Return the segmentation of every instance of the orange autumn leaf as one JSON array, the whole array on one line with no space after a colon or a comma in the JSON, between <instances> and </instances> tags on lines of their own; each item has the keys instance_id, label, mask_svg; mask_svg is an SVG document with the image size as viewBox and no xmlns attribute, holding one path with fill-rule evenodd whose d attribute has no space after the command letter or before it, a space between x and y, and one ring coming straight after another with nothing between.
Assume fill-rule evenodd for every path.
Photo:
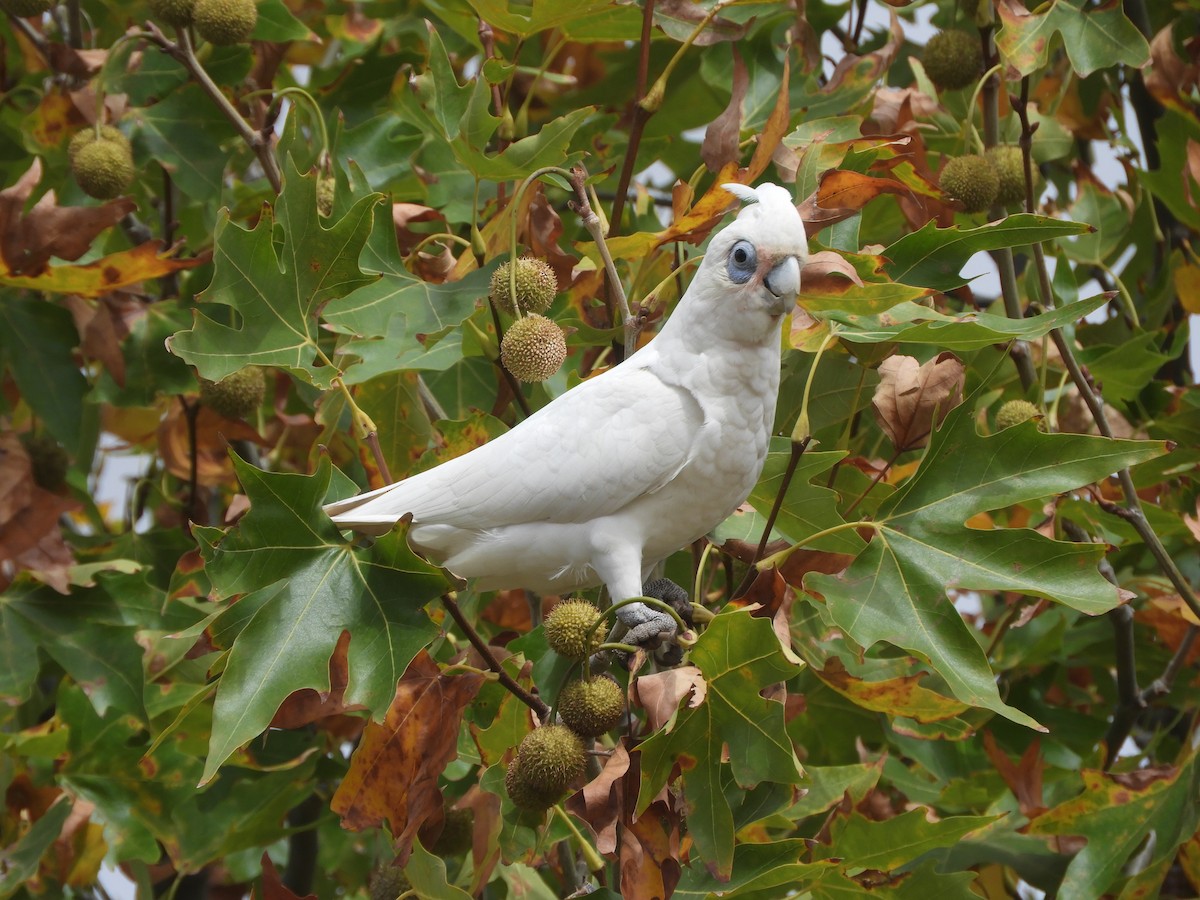
<instances>
[{"instance_id":1,"label":"orange autumn leaf","mask_svg":"<svg viewBox=\"0 0 1200 900\"><path fill-rule=\"evenodd\" d=\"M406 863L417 831L428 817L441 814L443 801L437 780L447 764L457 756L457 741L464 708L472 700L485 680L478 674L445 675L425 650L412 661L396 688L395 696L382 724L369 722L346 776L332 798L331 808L341 816L343 827L356 830L380 826L387 820L395 841L400 866Z\"/></svg>"}]
</instances>

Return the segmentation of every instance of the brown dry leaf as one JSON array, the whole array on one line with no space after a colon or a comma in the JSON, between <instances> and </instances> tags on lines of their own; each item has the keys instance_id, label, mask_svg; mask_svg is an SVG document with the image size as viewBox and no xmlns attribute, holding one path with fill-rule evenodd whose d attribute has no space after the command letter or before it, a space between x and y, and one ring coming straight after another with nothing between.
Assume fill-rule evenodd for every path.
<instances>
[{"instance_id":1,"label":"brown dry leaf","mask_svg":"<svg viewBox=\"0 0 1200 900\"><path fill-rule=\"evenodd\" d=\"M672 895L681 875L680 854L680 814L662 799L650 804L639 818L626 824L621 833L622 843L620 856L621 896L626 900L661 900Z\"/></svg>"},{"instance_id":2,"label":"brown dry leaf","mask_svg":"<svg viewBox=\"0 0 1200 900\"><path fill-rule=\"evenodd\" d=\"M567 800L566 805L569 811L588 824L596 836L596 847L598 852L610 859L615 858L617 843L617 827L622 815L622 793L623 781L630 768L630 757L623 738L608 758L600 774Z\"/></svg>"},{"instance_id":3,"label":"brown dry leaf","mask_svg":"<svg viewBox=\"0 0 1200 900\"><path fill-rule=\"evenodd\" d=\"M676 216L669 227L653 237L653 245L658 246L671 241L680 240L695 244L700 244L737 200L720 185L730 182L749 183L735 161L724 165L714 179L713 183L703 196L682 216Z\"/></svg>"},{"instance_id":4,"label":"brown dry leaf","mask_svg":"<svg viewBox=\"0 0 1200 900\"><path fill-rule=\"evenodd\" d=\"M98 206L80 207L58 207L53 190L45 193L27 214L23 214L24 207L41 179L42 165L40 158L35 158L29 169L11 186L0 191L0 276L36 276L46 271L50 257L73 261L87 252L98 234L118 223L120 219L136 207L132 199L120 198Z\"/></svg>"},{"instance_id":5,"label":"brown dry leaf","mask_svg":"<svg viewBox=\"0 0 1200 900\"><path fill-rule=\"evenodd\" d=\"M627 900L659 900L671 896L681 874L681 817L675 799L665 787L637 820L632 819L638 796L640 781L640 754L636 751L630 753L623 738L610 756L600 775L566 802L567 809L586 824L597 837L597 850L611 860L619 853L620 873L620 895Z\"/></svg>"},{"instance_id":6,"label":"brown dry leaf","mask_svg":"<svg viewBox=\"0 0 1200 900\"><path fill-rule=\"evenodd\" d=\"M842 90L844 81L853 84L872 83L881 77L890 67L904 39L899 19L893 11L890 15L890 33L888 41L880 48L863 56L858 56L848 53L841 58L826 84L821 90L826 94L836 94Z\"/></svg>"},{"instance_id":7,"label":"brown dry leaf","mask_svg":"<svg viewBox=\"0 0 1200 900\"><path fill-rule=\"evenodd\" d=\"M1189 137L1186 146L1186 173L1183 178L1184 193L1192 207L1200 206L1200 197L1196 197L1193 192L1192 182L1200 183L1200 144Z\"/></svg>"},{"instance_id":8,"label":"brown dry leaf","mask_svg":"<svg viewBox=\"0 0 1200 900\"><path fill-rule=\"evenodd\" d=\"M913 357L898 355L885 360L878 369L881 378L871 402L876 418L891 440L898 453L922 447L927 443L936 415L938 424L962 399L962 390L965 378L965 366L952 352L944 351L922 365Z\"/></svg>"},{"instance_id":9,"label":"brown dry leaf","mask_svg":"<svg viewBox=\"0 0 1200 900\"><path fill-rule=\"evenodd\" d=\"M260 859L263 872L262 877L263 892L261 900L317 900L316 894L310 894L300 897L284 885L275 866L265 850Z\"/></svg>"},{"instance_id":10,"label":"brown dry leaf","mask_svg":"<svg viewBox=\"0 0 1200 900\"><path fill-rule=\"evenodd\" d=\"M395 841L399 864L404 866L410 854L413 839L424 820L441 812L443 801L437 780L447 764L457 756L457 742L464 708L474 698L485 679L480 674L445 675L424 649L412 662L397 685L396 693L381 725L370 721L352 758L349 770L332 798L331 808L341 816L343 827L354 830L380 826L387 820Z\"/></svg>"},{"instance_id":11,"label":"brown dry leaf","mask_svg":"<svg viewBox=\"0 0 1200 900\"><path fill-rule=\"evenodd\" d=\"M821 250L811 255L806 261L801 273L803 292L813 292L828 282L847 287L847 283L862 287L863 283L856 270L842 255L832 251ZM881 257L876 257L881 268L884 262Z\"/></svg>"},{"instance_id":12,"label":"brown dry leaf","mask_svg":"<svg viewBox=\"0 0 1200 900\"><path fill-rule=\"evenodd\" d=\"M704 28L694 41L694 45L700 47L710 46L718 43L739 40L746 34L748 24L736 23L718 16L708 19L708 10L693 0L658 0L654 8L654 15L659 26L669 33L678 32L680 39L697 26L708 20Z\"/></svg>"},{"instance_id":13,"label":"brown dry leaf","mask_svg":"<svg viewBox=\"0 0 1200 900\"><path fill-rule=\"evenodd\" d=\"M250 425L244 422L226 419L206 406L198 409L195 423L197 483L208 487L230 482L233 478L233 471L228 452L228 442L235 440L247 440L265 446L265 442ZM190 478L192 449L186 415L180 404L172 404L157 428L158 450L168 471L177 477L185 480Z\"/></svg>"},{"instance_id":14,"label":"brown dry leaf","mask_svg":"<svg viewBox=\"0 0 1200 900\"><path fill-rule=\"evenodd\" d=\"M632 693L634 701L646 711L650 729L656 731L664 727L677 710L681 701L690 695L688 707L697 708L703 701L707 691L707 685L700 670L694 666L680 666L675 668L636 678L634 682Z\"/></svg>"},{"instance_id":15,"label":"brown dry leaf","mask_svg":"<svg viewBox=\"0 0 1200 900\"><path fill-rule=\"evenodd\" d=\"M1034 737L1015 765L998 745L990 731L985 731L983 735L984 749L996 770L1017 798L1021 814L1031 818L1045 811L1043 799L1043 773L1045 766L1040 750L1040 738Z\"/></svg>"},{"instance_id":16,"label":"brown dry leaf","mask_svg":"<svg viewBox=\"0 0 1200 900\"><path fill-rule=\"evenodd\" d=\"M125 387L125 358L121 351L120 344L129 333L131 323L144 313L144 307L137 299L125 294L110 294L94 302L76 295L67 295L62 302L71 313L81 339L80 350L85 357L99 361L119 386Z\"/></svg>"},{"instance_id":17,"label":"brown dry leaf","mask_svg":"<svg viewBox=\"0 0 1200 900\"><path fill-rule=\"evenodd\" d=\"M754 184L766 169L783 138L790 130L790 56L784 56L781 83L775 104L758 137L753 155L745 173L745 183Z\"/></svg>"},{"instance_id":18,"label":"brown dry leaf","mask_svg":"<svg viewBox=\"0 0 1200 900\"><path fill-rule=\"evenodd\" d=\"M470 894L478 897L484 885L488 883L501 855L499 838L503 822L501 816L501 798L474 785L455 803L454 808L471 810L473 818L473 838L472 849L473 873Z\"/></svg>"},{"instance_id":19,"label":"brown dry leaf","mask_svg":"<svg viewBox=\"0 0 1200 900\"><path fill-rule=\"evenodd\" d=\"M816 203L819 208L833 210L860 210L872 200L885 193L906 196L912 191L901 182L886 178L877 178L848 170L834 169L823 174L817 190Z\"/></svg>"},{"instance_id":20,"label":"brown dry leaf","mask_svg":"<svg viewBox=\"0 0 1200 900\"><path fill-rule=\"evenodd\" d=\"M868 120L877 127L880 133L894 134L911 132L918 135L918 120L928 121L940 109L936 99L914 88L888 88L884 87L875 92L872 111Z\"/></svg>"},{"instance_id":21,"label":"brown dry leaf","mask_svg":"<svg viewBox=\"0 0 1200 900\"><path fill-rule=\"evenodd\" d=\"M270 722L272 728L293 729L350 711L366 709L361 705L348 705L344 703L345 690L348 684L348 653L351 637L349 631L343 631L329 661L330 690L318 691L306 688L294 692L285 699Z\"/></svg>"},{"instance_id":22,"label":"brown dry leaf","mask_svg":"<svg viewBox=\"0 0 1200 900\"><path fill-rule=\"evenodd\" d=\"M1180 598L1156 598L1135 611L1135 620L1153 628L1159 640L1172 652L1176 652L1193 626L1184 616L1184 606ZM1194 666L1200 659L1200 642L1196 642L1188 653L1185 665Z\"/></svg>"},{"instance_id":23,"label":"brown dry leaf","mask_svg":"<svg viewBox=\"0 0 1200 900\"><path fill-rule=\"evenodd\" d=\"M559 243L563 230L561 218L553 206L545 197L543 186L539 181L535 195L530 202L525 229L531 252L546 261L554 272L558 281L558 291L566 290L571 284L573 271L578 261L575 256L562 250Z\"/></svg>"},{"instance_id":24,"label":"brown dry leaf","mask_svg":"<svg viewBox=\"0 0 1200 900\"><path fill-rule=\"evenodd\" d=\"M65 542L59 524L62 515L80 506L74 499L44 490L34 482L29 458L17 433L9 431L0 434L0 591L8 588L18 572L27 571L62 594L67 593L70 586L68 570L74 563L73 554Z\"/></svg>"},{"instance_id":25,"label":"brown dry leaf","mask_svg":"<svg viewBox=\"0 0 1200 900\"><path fill-rule=\"evenodd\" d=\"M707 126L701 148L701 156L708 170L715 173L728 163L739 161L739 154L742 115L742 106L748 85L748 73L736 42L732 45L733 67L730 101L727 106L718 117Z\"/></svg>"},{"instance_id":26,"label":"brown dry leaf","mask_svg":"<svg viewBox=\"0 0 1200 900\"><path fill-rule=\"evenodd\" d=\"M1200 80L1200 67L1197 63L1197 56L1200 52L1200 42L1190 41L1187 46L1192 55L1191 61L1183 59L1175 54L1173 36L1173 22L1155 35L1150 44L1150 66L1144 70L1144 80L1147 91L1165 106L1177 106L1181 97L1190 95Z\"/></svg>"}]
</instances>

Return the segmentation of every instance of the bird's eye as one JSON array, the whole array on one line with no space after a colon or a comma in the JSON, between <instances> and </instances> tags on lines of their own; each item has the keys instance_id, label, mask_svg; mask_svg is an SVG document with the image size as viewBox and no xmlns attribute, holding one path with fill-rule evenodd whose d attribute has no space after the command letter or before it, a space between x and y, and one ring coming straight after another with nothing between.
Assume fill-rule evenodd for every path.
<instances>
[{"instance_id":1,"label":"bird's eye","mask_svg":"<svg viewBox=\"0 0 1200 900\"><path fill-rule=\"evenodd\" d=\"M728 259L727 272L731 280L737 284L743 284L749 281L757 267L757 259L755 249L750 242L743 240L738 242L733 246Z\"/></svg>"}]
</instances>

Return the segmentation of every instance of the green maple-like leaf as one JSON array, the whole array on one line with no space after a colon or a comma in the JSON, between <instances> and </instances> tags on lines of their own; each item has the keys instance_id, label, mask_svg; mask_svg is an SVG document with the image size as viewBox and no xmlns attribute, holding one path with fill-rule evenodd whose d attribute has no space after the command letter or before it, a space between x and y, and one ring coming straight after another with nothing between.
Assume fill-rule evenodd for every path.
<instances>
[{"instance_id":1,"label":"green maple-like leaf","mask_svg":"<svg viewBox=\"0 0 1200 900\"><path fill-rule=\"evenodd\" d=\"M100 715L110 708L144 719L142 650L134 638L134 628L125 622L115 602L100 588L77 590L69 597L23 578L0 597L0 658L6 671L0 678L0 697L14 703L28 698L38 671L38 647L64 669L84 691Z\"/></svg>"},{"instance_id":2,"label":"green maple-like leaf","mask_svg":"<svg viewBox=\"0 0 1200 900\"><path fill-rule=\"evenodd\" d=\"M1133 854L1138 853L1141 870L1174 859L1177 848L1195 833L1200 822L1196 799L1200 791L1200 766L1194 753L1180 766L1140 770L1118 776L1090 769L1083 772L1084 792L1035 818L1027 828L1028 833L1046 835L1080 835L1088 842L1073 858L1056 895L1063 900L1084 900L1105 895ZM1153 835L1153 843L1146 842Z\"/></svg>"},{"instance_id":3,"label":"green maple-like leaf","mask_svg":"<svg viewBox=\"0 0 1200 900\"><path fill-rule=\"evenodd\" d=\"M978 435L968 403L955 409L935 435L917 473L881 507L874 522L875 538L844 574L837 576L809 575L804 585L824 598L833 621L864 649L885 640L929 661L961 701L995 711L1025 725L1040 727L1032 718L1002 702L989 664L977 641L946 596L948 590L1012 591L1050 599L1095 616L1119 605L1119 591L1096 571L1104 547L1051 540L1030 529L969 530L963 523L976 514L1061 493L1094 482L1119 469L1159 456L1167 449L1161 442L1123 441L1072 434L1042 434L1032 421L989 436Z\"/></svg>"},{"instance_id":4,"label":"green maple-like leaf","mask_svg":"<svg viewBox=\"0 0 1200 900\"><path fill-rule=\"evenodd\" d=\"M355 291L325 312L324 318L333 330L350 336L338 349L338 365L345 370L347 384L357 384L403 368L413 368L413 361L427 352L423 338L457 326L470 316L487 293L494 264L475 271L458 281L436 284L422 281L407 270L396 241L395 228L390 219L381 216L377 218L361 255L360 264L365 271L379 274L377 279ZM452 364L461 358L461 346L448 337L437 344L460 348L447 363Z\"/></svg>"},{"instance_id":5,"label":"green maple-like leaf","mask_svg":"<svg viewBox=\"0 0 1200 900\"><path fill-rule=\"evenodd\" d=\"M684 773L684 787L689 809L688 823L699 853L719 877L728 878L733 864L734 821L726 798L721 760L723 743L728 745L733 780L742 788L766 781L789 784L797 782L802 774L784 725L783 704L763 698L760 692L765 685L789 679L800 667L786 656L769 620L753 617L747 609L717 615L691 650L690 661L702 671L707 687L704 699L696 708L685 705L668 726L641 745L642 779L639 795L639 815L669 778L674 764Z\"/></svg>"},{"instance_id":6,"label":"green maple-like leaf","mask_svg":"<svg viewBox=\"0 0 1200 900\"><path fill-rule=\"evenodd\" d=\"M1108 295L1099 295L1069 305L1020 319L984 312L948 314L911 302L901 304L880 315L857 315L843 312L831 313L826 317L845 325L837 332L840 337L856 343L892 342L931 345L942 349L961 350L974 350L1015 339L1032 340L1047 334L1053 329L1068 326L1108 302Z\"/></svg>"},{"instance_id":7,"label":"green maple-like leaf","mask_svg":"<svg viewBox=\"0 0 1200 900\"><path fill-rule=\"evenodd\" d=\"M284 367L317 386L328 387L339 371L324 359L318 340L322 308L374 279L359 269L358 258L370 232L373 209L382 196L374 193L361 198L339 219L327 225L316 213L316 176L301 176L293 170L273 208L266 207L254 230L243 230L223 212L215 232L214 277L201 299L208 303L230 307L241 320L236 324L223 323L199 312L191 329L173 335L169 348L210 380L218 380L250 364Z\"/></svg>"},{"instance_id":8,"label":"green maple-like leaf","mask_svg":"<svg viewBox=\"0 0 1200 900\"><path fill-rule=\"evenodd\" d=\"M773 527L781 536L793 542L802 542L808 537L845 523L836 508L837 494L830 489L810 483L811 479L825 472L846 455L843 451L806 452L797 464ZM747 501L761 514L767 516L774 505L790 456L790 452L774 451L769 453L759 481ZM865 544L853 531L843 530L834 532L812 543L812 549L852 554L860 552Z\"/></svg>"},{"instance_id":9,"label":"green maple-like leaf","mask_svg":"<svg viewBox=\"0 0 1200 900\"><path fill-rule=\"evenodd\" d=\"M968 283L969 279L961 277L960 272L974 253L1021 246L1091 231L1090 225L1021 212L974 228L938 228L932 220L920 230L905 235L890 245L883 254L891 261L887 271L894 281L926 287L945 292L954 290Z\"/></svg>"},{"instance_id":10,"label":"green maple-like leaf","mask_svg":"<svg viewBox=\"0 0 1200 900\"><path fill-rule=\"evenodd\" d=\"M925 809L913 809L885 821L871 821L858 814L835 820L828 844L816 847L816 858L838 857L853 860L854 866L890 872L930 851L955 845L969 834L995 821L999 816L956 816L933 822L927 821Z\"/></svg>"},{"instance_id":11,"label":"green maple-like leaf","mask_svg":"<svg viewBox=\"0 0 1200 900\"><path fill-rule=\"evenodd\" d=\"M1003 60L1026 76L1044 67L1055 34L1061 34L1064 48L1075 72L1082 78L1100 69L1122 64L1136 69L1146 64L1151 48L1136 26L1124 13L1118 0L1110 0L1096 9L1086 0L1055 0L1035 14L1008 0L997 5L1003 26L996 36L996 44Z\"/></svg>"},{"instance_id":12,"label":"green maple-like leaf","mask_svg":"<svg viewBox=\"0 0 1200 900\"><path fill-rule=\"evenodd\" d=\"M366 551L354 550L320 508L328 492L332 468L324 459L314 476L267 473L235 458L235 469L252 508L228 533L214 528L196 528L207 572L216 591L223 596L246 595L213 625L217 635L237 631L216 697L209 755L203 777L206 782L237 748L264 730L285 697L299 689L330 690L329 660L343 631L350 631L346 703L362 705L381 718L408 663L437 633L422 607L447 587L442 573L411 553L400 529L387 534Z\"/></svg>"}]
</instances>

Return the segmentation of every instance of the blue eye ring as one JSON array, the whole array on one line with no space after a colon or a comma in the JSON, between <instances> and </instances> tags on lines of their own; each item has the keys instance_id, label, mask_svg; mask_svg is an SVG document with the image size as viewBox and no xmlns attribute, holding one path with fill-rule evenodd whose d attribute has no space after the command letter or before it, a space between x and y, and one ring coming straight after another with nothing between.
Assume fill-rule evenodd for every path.
<instances>
[{"instance_id":1,"label":"blue eye ring","mask_svg":"<svg viewBox=\"0 0 1200 900\"><path fill-rule=\"evenodd\" d=\"M754 247L749 241L741 240L734 244L730 251L727 262L727 273L732 282L739 284L746 284L757 269L757 255Z\"/></svg>"}]
</instances>

